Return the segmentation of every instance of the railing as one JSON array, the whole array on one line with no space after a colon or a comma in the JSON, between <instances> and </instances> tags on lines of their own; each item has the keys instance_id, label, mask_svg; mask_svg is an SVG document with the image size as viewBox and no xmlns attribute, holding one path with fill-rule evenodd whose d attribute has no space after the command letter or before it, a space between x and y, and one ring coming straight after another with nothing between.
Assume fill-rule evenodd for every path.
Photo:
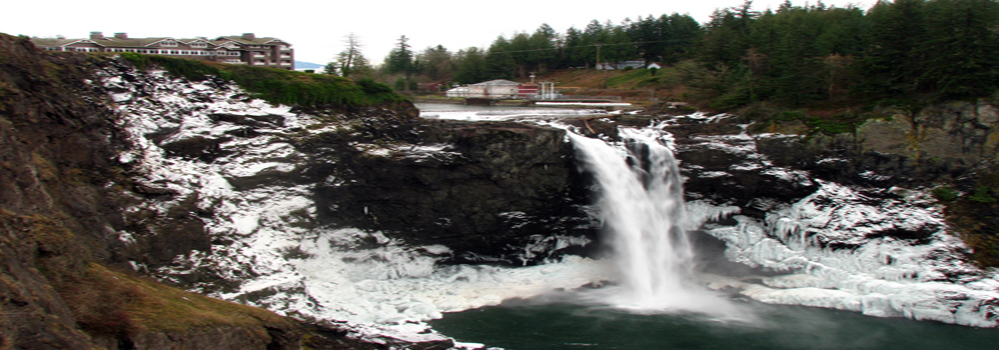
<instances>
[{"instance_id":1,"label":"railing","mask_svg":"<svg viewBox=\"0 0 999 350\"><path fill-rule=\"evenodd\" d=\"M620 96L599 96L577 95L560 95L557 99L563 99L586 100L620 100L623 98Z\"/></svg>"}]
</instances>

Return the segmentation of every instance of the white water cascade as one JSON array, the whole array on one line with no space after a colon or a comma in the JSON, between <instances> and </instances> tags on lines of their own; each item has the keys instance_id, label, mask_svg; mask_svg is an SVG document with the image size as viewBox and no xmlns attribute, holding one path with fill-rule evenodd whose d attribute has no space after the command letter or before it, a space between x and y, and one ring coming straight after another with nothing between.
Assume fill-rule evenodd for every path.
<instances>
[{"instance_id":1,"label":"white water cascade","mask_svg":"<svg viewBox=\"0 0 999 350\"><path fill-rule=\"evenodd\" d=\"M685 215L682 182L673 152L663 143L664 132L650 127L642 130L623 128L618 131L623 142L612 144L600 140L569 133L580 160L587 171L592 173L599 190L597 204L605 232L611 243L616 270L616 286L601 289L594 292L601 302L617 307L643 313L674 312L688 311L713 314L731 314L731 304L714 293L699 286L694 281L694 252L683 226Z\"/></svg>"}]
</instances>

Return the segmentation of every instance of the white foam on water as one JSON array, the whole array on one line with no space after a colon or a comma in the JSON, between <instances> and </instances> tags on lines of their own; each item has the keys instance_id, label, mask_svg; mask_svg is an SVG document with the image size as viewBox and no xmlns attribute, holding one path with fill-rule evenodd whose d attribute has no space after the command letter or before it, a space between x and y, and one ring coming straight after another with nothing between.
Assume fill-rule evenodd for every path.
<instances>
[{"instance_id":1,"label":"white foam on water","mask_svg":"<svg viewBox=\"0 0 999 350\"><path fill-rule=\"evenodd\" d=\"M677 163L672 152L664 143L665 135L653 128L637 129L620 128L619 133L623 141L615 144L570 133L570 137L586 170L592 173L599 187L597 204L605 233L611 240L617 285L587 292L592 296L613 306L641 313L670 312L693 312L734 316L742 313L725 299L698 285L694 278L694 252L686 233L685 222L686 218L682 184Z\"/></svg>"}]
</instances>

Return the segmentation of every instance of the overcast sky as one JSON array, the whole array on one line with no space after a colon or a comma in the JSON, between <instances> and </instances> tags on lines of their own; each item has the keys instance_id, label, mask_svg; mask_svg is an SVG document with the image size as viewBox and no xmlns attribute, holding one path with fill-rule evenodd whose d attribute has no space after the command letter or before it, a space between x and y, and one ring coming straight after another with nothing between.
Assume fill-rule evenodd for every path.
<instances>
[{"instance_id":1,"label":"overcast sky","mask_svg":"<svg viewBox=\"0 0 999 350\"><path fill-rule=\"evenodd\" d=\"M86 38L91 31L100 31L107 35L124 31L131 37L171 37L175 38L214 37L254 32L257 36L275 37L290 42L295 50L296 60L323 64L332 60L344 47L344 37L352 32L360 38L363 54L374 64L380 64L403 34L416 52L432 46L442 45L453 52L470 47L487 47L500 35L510 38L517 32L532 32L545 22L561 34L571 27L582 29L592 20L617 24L626 18L676 13L688 14L703 24L715 9L740 6L742 0L686 0L578 1L571 5L564 1L530 1L492 2L503 5L489 6L490 2L445 0L423 1L348 0L344 1L258 1L217 3L209 0L138 1L110 0L92 2L76 0L52 0L43 2L17 1L3 5L0 32L15 35L49 37ZM876 0L825 0L824 4L844 7L851 4L867 10ZM755 10L775 9L784 0L757 0L752 3ZM796 5L805 5L806 1L792 1Z\"/></svg>"}]
</instances>

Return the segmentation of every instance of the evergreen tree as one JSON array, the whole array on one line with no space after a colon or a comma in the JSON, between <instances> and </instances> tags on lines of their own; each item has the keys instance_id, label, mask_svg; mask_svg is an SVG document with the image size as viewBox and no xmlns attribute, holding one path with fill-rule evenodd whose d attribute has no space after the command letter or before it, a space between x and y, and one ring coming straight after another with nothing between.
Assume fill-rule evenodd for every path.
<instances>
[{"instance_id":1,"label":"evergreen tree","mask_svg":"<svg viewBox=\"0 0 999 350\"><path fill-rule=\"evenodd\" d=\"M656 18L651 15L645 18L639 16L637 21L633 22L628 29L629 36L633 39L639 56L644 60L646 64L660 60L665 46L665 37L657 23Z\"/></svg>"},{"instance_id":2,"label":"evergreen tree","mask_svg":"<svg viewBox=\"0 0 999 350\"><path fill-rule=\"evenodd\" d=\"M571 26L566 32L563 51L565 66L572 67L577 67L586 65L588 54L582 31Z\"/></svg>"},{"instance_id":3,"label":"evergreen tree","mask_svg":"<svg viewBox=\"0 0 999 350\"><path fill-rule=\"evenodd\" d=\"M530 36L525 33L517 33L507 44L503 50L506 50L505 54L513 61L516 68L516 76L527 76L527 72L533 69L534 63L532 58L534 54L532 51Z\"/></svg>"},{"instance_id":4,"label":"evergreen tree","mask_svg":"<svg viewBox=\"0 0 999 350\"><path fill-rule=\"evenodd\" d=\"M426 49L418 55L416 60L419 64L418 70L430 80L436 82L449 80L453 77L455 70L455 64L452 59L452 55L447 49L440 45Z\"/></svg>"},{"instance_id":5,"label":"evergreen tree","mask_svg":"<svg viewBox=\"0 0 999 350\"><path fill-rule=\"evenodd\" d=\"M661 40L665 41L662 45L662 58L665 63L674 63L684 59L690 58L692 49L699 39L702 29L700 25L695 19L688 15L681 15L674 13L665 20L667 30ZM660 19L661 24L664 19Z\"/></svg>"},{"instance_id":6,"label":"evergreen tree","mask_svg":"<svg viewBox=\"0 0 999 350\"><path fill-rule=\"evenodd\" d=\"M510 42L500 35L493 43L488 50L485 59L486 74L490 80L495 79L509 79L513 78L517 68L517 64L511 52L514 51Z\"/></svg>"},{"instance_id":7,"label":"evergreen tree","mask_svg":"<svg viewBox=\"0 0 999 350\"><path fill-rule=\"evenodd\" d=\"M609 22L604 27L599 41L604 44L602 53L603 61L607 63L613 63L639 58L637 50L634 45L632 40L623 26L615 26Z\"/></svg>"},{"instance_id":8,"label":"evergreen tree","mask_svg":"<svg viewBox=\"0 0 999 350\"><path fill-rule=\"evenodd\" d=\"M398 39L398 45L392 50L390 52L386 58L385 66L387 74L399 74L410 75L416 72L416 65L414 61L414 55L408 43L408 38L404 35Z\"/></svg>"},{"instance_id":9,"label":"evergreen tree","mask_svg":"<svg viewBox=\"0 0 999 350\"><path fill-rule=\"evenodd\" d=\"M860 90L861 94L874 98L887 98L891 96L899 96L910 95L917 92L917 84L923 70L925 50L921 50L922 44L926 39L925 25L924 0L897 0L893 2L880 2L869 10L868 16L871 26L867 48L860 62L862 73L865 77Z\"/></svg>"},{"instance_id":10,"label":"evergreen tree","mask_svg":"<svg viewBox=\"0 0 999 350\"><path fill-rule=\"evenodd\" d=\"M484 81L488 78L485 55L484 51L478 48L472 47L465 50L461 50L455 55L456 67L456 71L454 79L457 83L464 84L471 84Z\"/></svg>"},{"instance_id":11,"label":"evergreen tree","mask_svg":"<svg viewBox=\"0 0 999 350\"><path fill-rule=\"evenodd\" d=\"M543 24L529 37L530 45L533 51L529 55L529 61L531 64L531 71L544 72L551 68L558 67L558 53L557 49L558 43L558 33L547 24Z\"/></svg>"},{"instance_id":12,"label":"evergreen tree","mask_svg":"<svg viewBox=\"0 0 999 350\"><path fill-rule=\"evenodd\" d=\"M920 56L925 58L924 69L919 78L922 90L933 90L938 98L962 98L988 96L996 91L999 77L999 3L993 0L937 0L926 3L926 39L920 52Z\"/></svg>"}]
</instances>

